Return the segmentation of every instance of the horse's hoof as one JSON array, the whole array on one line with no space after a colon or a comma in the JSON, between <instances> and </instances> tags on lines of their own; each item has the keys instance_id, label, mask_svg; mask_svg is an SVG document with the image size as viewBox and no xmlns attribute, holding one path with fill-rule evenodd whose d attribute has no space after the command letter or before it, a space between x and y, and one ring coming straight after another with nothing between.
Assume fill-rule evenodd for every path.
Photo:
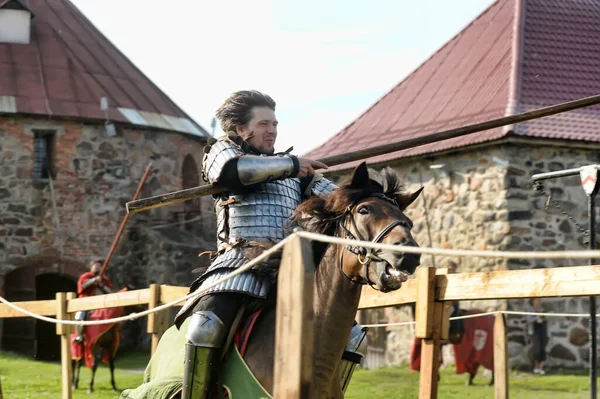
<instances>
[{"instance_id":1,"label":"horse's hoof","mask_svg":"<svg viewBox=\"0 0 600 399\"><path fill-rule=\"evenodd\" d=\"M88 395L89 394L93 393L93 388L92 390L91 388L87 390Z\"/></svg>"},{"instance_id":2,"label":"horse's hoof","mask_svg":"<svg viewBox=\"0 0 600 399\"><path fill-rule=\"evenodd\" d=\"M119 390L115 387L113 387L112 391L113 389L113 392L119 392Z\"/></svg>"}]
</instances>

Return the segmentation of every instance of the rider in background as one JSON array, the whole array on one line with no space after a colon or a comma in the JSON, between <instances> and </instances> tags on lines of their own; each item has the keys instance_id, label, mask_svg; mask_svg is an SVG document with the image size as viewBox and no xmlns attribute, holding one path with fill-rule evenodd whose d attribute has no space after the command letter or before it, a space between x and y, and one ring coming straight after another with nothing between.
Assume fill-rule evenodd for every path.
<instances>
[{"instance_id":1,"label":"rider in background","mask_svg":"<svg viewBox=\"0 0 600 399\"><path fill-rule=\"evenodd\" d=\"M104 260L92 260L89 266L91 271L83 273L79 278L77 284L77 294L79 298L87 297L97 295L109 294L113 292L113 285L106 275L99 276L102 266ZM74 341L79 343L83 342L83 337L84 325L77 325L77 335L74 339ZM82 321L87 319L89 311L78 311L75 315L75 320Z\"/></svg>"}]
</instances>

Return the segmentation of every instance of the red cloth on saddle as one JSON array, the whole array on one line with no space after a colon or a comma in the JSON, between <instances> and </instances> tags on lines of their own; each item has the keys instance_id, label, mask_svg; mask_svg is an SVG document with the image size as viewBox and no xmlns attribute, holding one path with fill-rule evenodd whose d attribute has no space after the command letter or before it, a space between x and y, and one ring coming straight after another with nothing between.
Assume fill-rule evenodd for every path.
<instances>
[{"instance_id":1,"label":"red cloth on saddle","mask_svg":"<svg viewBox=\"0 0 600 399\"><path fill-rule=\"evenodd\" d=\"M494 364L494 326L495 318L493 314L484 316L464 319L465 332L460 343L453 345L455 360L456 374L466 373L475 374L480 364L489 370L493 370ZM482 313L479 309L466 310L466 315Z\"/></svg>"},{"instance_id":2,"label":"red cloth on saddle","mask_svg":"<svg viewBox=\"0 0 600 399\"><path fill-rule=\"evenodd\" d=\"M82 285L87 281L92 278L96 277L93 273L87 272L79 277L77 284L77 294L79 298L86 297L94 295L97 288L97 284L93 284L84 290L82 289ZM112 290L113 286L110 280L103 274L102 278L104 285Z\"/></svg>"},{"instance_id":3,"label":"red cloth on saddle","mask_svg":"<svg viewBox=\"0 0 600 399\"><path fill-rule=\"evenodd\" d=\"M115 330L113 345L113 356L115 355L119 345L119 325L116 323L108 323L110 324L91 325L85 326L83 335L84 339L83 350L81 345L72 341L78 335L75 333L71 333L71 346L72 358L76 360L80 359L84 356L86 367L92 368L93 362L93 356L92 349L99 338L114 326ZM104 320L122 316L124 311L122 306L117 308L101 309L94 310L89 316L88 320ZM109 358L108 353L104 353L102 361L107 364Z\"/></svg>"},{"instance_id":4,"label":"red cloth on saddle","mask_svg":"<svg viewBox=\"0 0 600 399\"><path fill-rule=\"evenodd\" d=\"M239 351L242 356L244 356L247 346L250 337L255 324L262 311L262 309L259 310L246 316L245 316L243 320L235 334L234 339L235 344Z\"/></svg>"}]
</instances>

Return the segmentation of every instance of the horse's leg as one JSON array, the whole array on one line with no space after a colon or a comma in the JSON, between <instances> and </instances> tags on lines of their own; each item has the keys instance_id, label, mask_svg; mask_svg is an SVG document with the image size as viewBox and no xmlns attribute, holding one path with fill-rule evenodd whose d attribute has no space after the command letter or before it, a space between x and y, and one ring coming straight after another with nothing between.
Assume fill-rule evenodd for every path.
<instances>
[{"instance_id":1,"label":"horse's leg","mask_svg":"<svg viewBox=\"0 0 600 399\"><path fill-rule=\"evenodd\" d=\"M79 375L80 366L81 366L80 360L72 360L72 368L73 372L72 381L72 388L74 389L78 389Z\"/></svg>"},{"instance_id":2,"label":"horse's leg","mask_svg":"<svg viewBox=\"0 0 600 399\"><path fill-rule=\"evenodd\" d=\"M478 363L474 363L473 366L474 371L473 372L469 372L469 378L467 382L467 385L470 386L474 385L473 383L473 379L474 379L477 373L478 367L479 369L479 365Z\"/></svg>"},{"instance_id":3,"label":"horse's leg","mask_svg":"<svg viewBox=\"0 0 600 399\"><path fill-rule=\"evenodd\" d=\"M88 389L88 393L92 393L94 389L93 388L94 383L95 373L101 361L103 353L101 349L97 351L92 350L93 354L92 377L91 375L90 385Z\"/></svg>"},{"instance_id":4,"label":"horse's leg","mask_svg":"<svg viewBox=\"0 0 600 399\"><path fill-rule=\"evenodd\" d=\"M475 373L469 373L469 377L466 385L468 386L472 386L473 384L473 380L475 376Z\"/></svg>"},{"instance_id":5,"label":"horse's leg","mask_svg":"<svg viewBox=\"0 0 600 399\"><path fill-rule=\"evenodd\" d=\"M109 351L108 355L109 359L109 364L111 380L111 384L113 389L113 391L117 392L118 390L116 386L115 380L114 377L114 360L112 347L107 350Z\"/></svg>"},{"instance_id":6,"label":"horse's leg","mask_svg":"<svg viewBox=\"0 0 600 399\"><path fill-rule=\"evenodd\" d=\"M495 379L494 372L492 369L492 373L490 383L489 381L488 386L493 386L495 382Z\"/></svg>"}]
</instances>

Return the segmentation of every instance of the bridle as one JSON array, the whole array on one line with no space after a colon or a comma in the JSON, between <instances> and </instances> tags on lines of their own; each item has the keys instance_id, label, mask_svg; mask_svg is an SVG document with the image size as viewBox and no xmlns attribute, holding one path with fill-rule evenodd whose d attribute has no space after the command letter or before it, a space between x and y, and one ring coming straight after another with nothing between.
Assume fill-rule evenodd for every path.
<instances>
[{"instance_id":1,"label":"bridle","mask_svg":"<svg viewBox=\"0 0 600 399\"><path fill-rule=\"evenodd\" d=\"M369 267L372 261L386 261L377 255L375 249L350 245L346 245L340 253L340 260L339 265L341 273L353 283L364 285L369 285L375 288L375 283L370 280L369 275ZM373 193L356 201L352 205L348 206L342 214L330 220L337 219L341 219L339 225L344 232L344 236L336 234L337 237L355 240L366 241L360 233L353 216L352 211L356 206L366 198L371 197L375 197L383 199L399 207L398 203L393 199L388 197L381 193ZM364 266L364 276L351 277L346 274L343 269L343 255L346 250L356 255L360 264ZM407 223L402 220L397 220L390 223L377 234L371 241L373 243L380 243L396 226L402 226L407 227ZM350 220L351 226L355 232L354 235L346 226L348 218Z\"/></svg>"}]
</instances>

